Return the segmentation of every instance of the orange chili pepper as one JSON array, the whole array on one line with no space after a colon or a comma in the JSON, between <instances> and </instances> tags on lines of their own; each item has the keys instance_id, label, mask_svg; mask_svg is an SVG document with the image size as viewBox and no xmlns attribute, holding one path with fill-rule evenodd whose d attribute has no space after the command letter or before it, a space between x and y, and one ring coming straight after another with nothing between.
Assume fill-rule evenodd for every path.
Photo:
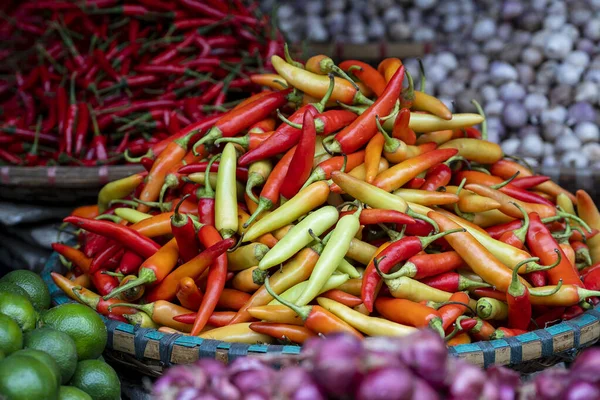
<instances>
[{"instance_id":1,"label":"orange chili pepper","mask_svg":"<svg viewBox=\"0 0 600 400\"><path fill-rule=\"evenodd\" d=\"M519 177L526 177L534 175L529 169L511 160L502 159L498 161L491 166L490 171L493 175L498 176L504 179L508 179L514 175L517 171L520 172ZM551 181L548 181L534 187L536 189L556 197L558 194L563 193L569 197L573 203L577 201L576 197L571 193L557 184Z\"/></svg>"},{"instance_id":2,"label":"orange chili pepper","mask_svg":"<svg viewBox=\"0 0 600 400\"><path fill-rule=\"evenodd\" d=\"M274 338L284 341L290 341L298 344L302 344L309 339L318 336L314 332L307 328L302 326L285 324L262 322L254 322L250 324L250 329L256 332L268 335Z\"/></svg>"},{"instance_id":3,"label":"orange chili pepper","mask_svg":"<svg viewBox=\"0 0 600 400\"><path fill-rule=\"evenodd\" d=\"M282 90L287 89L288 85L284 78L277 74L255 74L250 76L250 79L254 84L267 87L273 89L278 90Z\"/></svg>"},{"instance_id":4,"label":"orange chili pepper","mask_svg":"<svg viewBox=\"0 0 600 400\"><path fill-rule=\"evenodd\" d=\"M289 308L303 319L305 327L317 333L326 334L337 332L342 332L353 335L361 340L364 336L354 328L326 309L320 306L298 306L280 297L271 290L268 278L265 281L265 287L271 296L285 306Z\"/></svg>"},{"instance_id":5,"label":"orange chili pepper","mask_svg":"<svg viewBox=\"0 0 600 400\"><path fill-rule=\"evenodd\" d=\"M450 339L446 342L447 346L451 347L463 344L467 344L471 343L471 339L468 333L464 332L457 335Z\"/></svg>"},{"instance_id":6,"label":"orange chili pepper","mask_svg":"<svg viewBox=\"0 0 600 400\"><path fill-rule=\"evenodd\" d=\"M247 303L251 296L250 294L234 289L224 288L222 291L217 303L218 307L226 309L236 310L236 311L240 309Z\"/></svg>"},{"instance_id":7,"label":"orange chili pepper","mask_svg":"<svg viewBox=\"0 0 600 400\"><path fill-rule=\"evenodd\" d=\"M159 300L154 302L141 305L142 304L117 303L108 307L109 311L113 311L115 307L129 307L140 310L148 314L155 323L187 333L191 331L192 326L190 324L186 324L175 321L173 318L178 315L191 313L191 310L190 310L178 305L163 300Z\"/></svg>"},{"instance_id":8,"label":"orange chili pepper","mask_svg":"<svg viewBox=\"0 0 600 400\"><path fill-rule=\"evenodd\" d=\"M296 254L292 259L285 263L281 270L274 273L269 279L273 289L277 292L282 293L286 290L310 277L313 268L319 257L319 251L312 248L305 248ZM273 299L266 289L264 285L257 290L238 312L231 322L232 323L248 322L252 317L248 310L252 307L267 305Z\"/></svg>"},{"instance_id":9,"label":"orange chili pepper","mask_svg":"<svg viewBox=\"0 0 600 400\"><path fill-rule=\"evenodd\" d=\"M324 293L320 294L320 297L325 297L333 300L345 305L349 307L355 307L362 304L362 298L358 297L339 289L332 289Z\"/></svg>"},{"instance_id":10,"label":"orange chili pepper","mask_svg":"<svg viewBox=\"0 0 600 400\"><path fill-rule=\"evenodd\" d=\"M82 206L81 206L74 209L70 214L70 215L75 216L86 218L91 218L89 219L96 218L99 214L99 208L97 204L94 205Z\"/></svg>"},{"instance_id":11,"label":"orange chili pepper","mask_svg":"<svg viewBox=\"0 0 600 400\"><path fill-rule=\"evenodd\" d=\"M339 67L346 72L350 72L371 89L378 97L381 96L385 89L386 85L386 80L378 71L368 64L357 60L347 60L340 63Z\"/></svg>"},{"instance_id":12,"label":"orange chili pepper","mask_svg":"<svg viewBox=\"0 0 600 400\"><path fill-rule=\"evenodd\" d=\"M442 325L442 320L438 311L432 308L406 299L386 298L381 297L375 301L375 307L379 313L387 319L402 324L406 324L417 327L428 327L438 332L440 336L444 336Z\"/></svg>"},{"instance_id":13,"label":"orange chili pepper","mask_svg":"<svg viewBox=\"0 0 600 400\"><path fill-rule=\"evenodd\" d=\"M292 86L313 97L318 98L324 97L330 85L330 80L328 76L324 75L320 75L294 66L284 61L281 57L274 55L271 59L273 67L281 77ZM336 77L333 92L330 100L339 101L346 104L353 104L357 103L368 104L372 104L369 100L348 81L344 79Z\"/></svg>"},{"instance_id":14,"label":"orange chili pepper","mask_svg":"<svg viewBox=\"0 0 600 400\"><path fill-rule=\"evenodd\" d=\"M138 272L138 278L130 281L114 290L103 298L108 299L114 297L121 293L141 285L152 284L160 284L170 273L175 267L179 258L179 251L176 239L173 238L153 255L143 262Z\"/></svg>"},{"instance_id":15,"label":"orange chili pepper","mask_svg":"<svg viewBox=\"0 0 600 400\"><path fill-rule=\"evenodd\" d=\"M551 217L556 215L556 209L546 204L542 204L530 203L518 200L490 187L477 184L467 184L465 188L479 195L487 197L497 201L501 204L499 211L514 218L521 218L522 214L515 204L517 204L521 207L528 213L538 213L541 218Z\"/></svg>"},{"instance_id":16,"label":"orange chili pepper","mask_svg":"<svg viewBox=\"0 0 600 400\"><path fill-rule=\"evenodd\" d=\"M380 133L378 133L374 136L373 136L367 145L365 151L364 161L365 169L365 182L372 183L379 171L379 164L381 157L385 140L384 136Z\"/></svg>"},{"instance_id":17,"label":"orange chili pepper","mask_svg":"<svg viewBox=\"0 0 600 400\"><path fill-rule=\"evenodd\" d=\"M157 200L168 173L183 159L187 152L188 145L191 139L197 132L193 131L185 136L170 143L160 155L158 156L153 165L145 180L145 185L139 197L141 201L152 202ZM136 209L141 212L148 212L150 207L141 203Z\"/></svg>"},{"instance_id":18,"label":"orange chili pepper","mask_svg":"<svg viewBox=\"0 0 600 400\"><path fill-rule=\"evenodd\" d=\"M109 306L119 303L118 299L103 300L101 296L89 290L78 285L61 275L55 272L51 272L51 276L54 282L66 295L74 300L86 305L87 305L99 313L106 316L110 314L119 316L123 314L132 314L137 311L128 307L118 307L109 311Z\"/></svg>"},{"instance_id":19,"label":"orange chili pepper","mask_svg":"<svg viewBox=\"0 0 600 400\"><path fill-rule=\"evenodd\" d=\"M469 309L469 305L470 299L467 293L463 292L455 292L450 298L448 302L438 309L438 312L442 321L442 326L444 330L448 329L455 321Z\"/></svg>"},{"instance_id":20,"label":"orange chili pepper","mask_svg":"<svg viewBox=\"0 0 600 400\"><path fill-rule=\"evenodd\" d=\"M90 270L92 259L85 256L85 254L79 250L61 243L52 243L52 249L64 257L69 261L76 267L84 274L89 274Z\"/></svg>"},{"instance_id":21,"label":"orange chili pepper","mask_svg":"<svg viewBox=\"0 0 600 400\"><path fill-rule=\"evenodd\" d=\"M143 220L130 226L134 230L145 236L151 238L170 234L172 233L171 222L171 218L174 212L165 212Z\"/></svg>"},{"instance_id":22,"label":"orange chili pepper","mask_svg":"<svg viewBox=\"0 0 600 400\"><path fill-rule=\"evenodd\" d=\"M158 285L153 287L147 294L145 299L150 302L158 300L171 299L175 297L177 290L177 286L180 280L185 277L197 278L229 248L235 244L235 239L231 238L219 242L209 247L193 259L175 269L164 278Z\"/></svg>"},{"instance_id":23,"label":"orange chili pepper","mask_svg":"<svg viewBox=\"0 0 600 400\"><path fill-rule=\"evenodd\" d=\"M373 182L374 185L389 192L398 189L410 180L433 166L445 161L459 152L455 149L437 149L404 161L384 171L377 176Z\"/></svg>"},{"instance_id":24,"label":"orange chili pepper","mask_svg":"<svg viewBox=\"0 0 600 400\"><path fill-rule=\"evenodd\" d=\"M394 122L392 133L392 138L398 139L402 141L408 145L415 145L417 141L416 133L409 127L411 114L409 108L402 108L399 113Z\"/></svg>"},{"instance_id":25,"label":"orange chili pepper","mask_svg":"<svg viewBox=\"0 0 600 400\"><path fill-rule=\"evenodd\" d=\"M506 291L512 280L512 270L507 267L494 257L487 248L482 245L468 232L459 232L446 236L445 238L453 249L457 252L476 274L480 276L484 281L491 284L499 290ZM428 213L428 217L434 220L439 226L441 232L459 228L461 227L447 217L438 212L433 211ZM530 285L524 279L520 278L523 284L530 288Z\"/></svg>"},{"instance_id":26,"label":"orange chili pepper","mask_svg":"<svg viewBox=\"0 0 600 400\"><path fill-rule=\"evenodd\" d=\"M384 77L386 82L389 82L393 76L403 65L400 59L396 58L386 58L379 63L377 70Z\"/></svg>"},{"instance_id":27,"label":"orange chili pepper","mask_svg":"<svg viewBox=\"0 0 600 400\"><path fill-rule=\"evenodd\" d=\"M257 285L253 280L253 274L256 269L258 269L258 266L253 266L253 267L243 270L235 274L233 278L231 283L234 289L248 293L252 293L259 289L261 285Z\"/></svg>"},{"instance_id":28,"label":"orange chili pepper","mask_svg":"<svg viewBox=\"0 0 600 400\"><path fill-rule=\"evenodd\" d=\"M202 301L203 295L192 278L188 277L184 277L179 281L176 296L182 306L191 310L198 310Z\"/></svg>"}]
</instances>

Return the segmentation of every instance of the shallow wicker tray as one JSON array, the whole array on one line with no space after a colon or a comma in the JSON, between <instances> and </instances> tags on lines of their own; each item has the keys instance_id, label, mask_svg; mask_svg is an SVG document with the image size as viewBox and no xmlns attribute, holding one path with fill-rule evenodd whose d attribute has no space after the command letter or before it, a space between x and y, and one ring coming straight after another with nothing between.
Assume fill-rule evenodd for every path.
<instances>
[{"instance_id":1,"label":"shallow wicker tray","mask_svg":"<svg viewBox=\"0 0 600 400\"><path fill-rule=\"evenodd\" d=\"M149 376L159 376L165 367L175 364L191 363L200 358L211 358L229 362L240 356L253 355L276 355L292 359L296 358L302 347L294 345L274 345L233 343L175 334L165 334L153 329L142 328L102 317L108 330L107 357L113 361L128 365ZM506 365L522 373L529 373L541 370L562 361L572 361L580 350L595 343L600 336L600 305L577 318L547 328L534 331L511 338L477 342L448 348L450 354L467 360L475 364L486 367L493 364ZM64 294L54 283L49 272L65 272L57 253L53 253L45 265L42 276L50 290L53 304L57 305L73 301Z\"/></svg>"},{"instance_id":2,"label":"shallow wicker tray","mask_svg":"<svg viewBox=\"0 0 600 400\"><path fill-rule=\"evenodd\" d=\"M95 199L99 190L108 182L125 177L143 170L140 165L121 165L117 166L83 167L20 167L6 166L0 167L0 198L12 201L23 201L28 203L75 204Z\"/></svg>"}]
</instances>

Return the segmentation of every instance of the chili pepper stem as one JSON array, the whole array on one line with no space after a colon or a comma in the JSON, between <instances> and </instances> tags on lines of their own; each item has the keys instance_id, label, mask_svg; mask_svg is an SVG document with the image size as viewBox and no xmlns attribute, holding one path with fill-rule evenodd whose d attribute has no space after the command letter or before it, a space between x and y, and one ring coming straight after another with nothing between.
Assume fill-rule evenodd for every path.
<instances>
[{"instance_id":1,"label":"chili pepper stem","mask_svg":"<svg viewBox=\"0 0 600 400\"><path fill-rule=\"evenodd\" d=\"M107 299L113 298L119 294L139 286L150 283L155 282L157 278L155 273L151 270L143 267L140 271L137 279L134 279L119 287L103 297L104 300L109 300Z\"/></svg>"},{"instance_id":2,"label":"chili pepper stem","mask_svg":"<svg viewBox=\"0 0 600 400\"><path fill-rule=\"evenodd\" d=\"M409 216L415 219L419 219L424 221L430 224L434 228L434 232L439 232L439 227L437 223L433 220L427 216L415 212L409 208L408 207L405 213Z\"/></svg>"},{"instance_id":3,"label":"chili pepper stem","mask_svg":"<svg viewBox=\"0 0 600 400\"><path fill-rule=\"evenodd\" d=\"M259 175L255 174L254 174L250 176L249 176L247 181L246 184L245 192L250 199L254 202L258 204L259 200L256 196L253 191L253 188L263 183L264 183L264 178Z\"/></svg>"},{"instance_id":4,"label":"chili pepper stem","mask_svg":"<svg viewBox=\"0 0 600 400\"><path fill-rule=\"evenodd\" d=\"M83 296L81 292L83 288L80 286L76 286L71 289L75 297L76 296L79 302L86 305L91 308L95 310L100 300L100 296L94 298Z\"/></svg>"},{"instance_id":5,"label":"chili pepper stem","mask_svg":"<svg viewBox=\"0 0 600 400\"><path fill-rule=\"evenodd\" d=\"M536 289L536 291L530 291L530 295L538 297L543 297L550 296L558 292L563 284L562 278L554 288L550 289L542 290ZM580 298L586 298L600 295L600 291L592 291L585 289L578 288L578 293Z\"/></svg>"},{"instance_id":6,"label":"chili pepper stem","mask_svg":"<svg viewBox=\"0 0 600 400\"><path fill-rule=\"evenodd\" d=\"M520 173L520 171L516 171L511 177L504 181L498 184L490 186L492 189L496 189L497 190L511 183Z\"/></svg>"},{"instance_id":7,"label":"chili pepper stem","mask_svg":"<svg viewBox=\"0 0 600 400\"><path fill-rule=\"evenodd\" d=\"M479 103L474 99L470 101L475 107L476 108L478 113L483 117L483 121L481 123L481 130L482 140L488 140L487 123L487 121L485 113L483 109Z\"/></svg>"},{"instance_id":8,"label":"chili pepper stem","mask_svg":"<svg viewBox=\"0 0 600 400\"><path fill-rule=\"evenodd\" d=\"M520 204L512 202L512 204L520 210L523 215L523 223L521 227L513 231L513 234L523 243L525 242L526 236L529 226L529 216L527 212L525 210Z\"/></svg>"},{"instance_id":9,"label":"chili pepper stem","mask_svg":"<svg viewBox=\"0 0 600 400\"><path fill-rule=\"evenodd\" d=\"M268 277L266 278L264 284L267 291L273 298L293 311L305 321L308 317L312 307L308 306L298 306L286 300L279 296L274 292L270 286Z\"/></svg>"},{"instance_id":10,"label":"chili pepper stem","mask_svg":"<svg viewBox=\"0 0 600 400\"><path fill-rule=\"evenodd\" d=\"M258 203L258 205L255 211L243 225L244 228L248 228L260 214L272 208L273 204L271 200L265 199L267 198L260 197Z\"/></svg>"}]
</instances>

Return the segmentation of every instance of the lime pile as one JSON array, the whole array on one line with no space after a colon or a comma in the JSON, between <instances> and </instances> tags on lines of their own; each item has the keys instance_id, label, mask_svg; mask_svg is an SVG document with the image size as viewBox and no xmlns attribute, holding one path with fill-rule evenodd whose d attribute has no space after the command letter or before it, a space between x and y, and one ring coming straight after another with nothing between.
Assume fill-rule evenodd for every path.
<instances>
[{"instance_id":1,"label":"lime pile","mask_svg":"<svg viewBox=\"0 0 600 400\"><path fill-rule=\"evenodd\" d=\"M107 331L101 319L92 309L80 304L66 304L50 309L50 294L42 279L33 272L22 270L12 272L0 279L0 398L10 400L42 399L55 400L107 400L120 399L120 382L116 373L109 365L99 359L107 342Z\"/></svg>"}]
</instances>

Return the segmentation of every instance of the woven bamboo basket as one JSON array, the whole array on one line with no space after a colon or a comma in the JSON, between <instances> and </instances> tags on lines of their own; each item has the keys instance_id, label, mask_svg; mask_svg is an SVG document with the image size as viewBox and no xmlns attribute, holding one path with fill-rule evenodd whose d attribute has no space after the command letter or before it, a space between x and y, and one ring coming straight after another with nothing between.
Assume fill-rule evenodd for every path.
<instances>
[{"instance_id":1,"label":"woven bamboo basket","mask_svg":"<svg viewBox=\"0 0 600 400\"><path fill-rule=\"evenodd\" d=\"M297 358L302 347L295 345L281 345L249 344L226 342L176 334L165 334L154 329L142 328L102 317L107 327L108 337L106 355L110 360L129 366L146 375L159 376L165 368L175 364L191 363L200 358L213 358L227 363L241 356L278 356L289 361ZM581 350L594 344L600 336L600 306L572 320L514 337L490 341L484 341L461 345L449 348L449 354L462 358L480 366L487 367L493 364L506 365L522 373L529 373L541 370L563 361L572 361ZM50 272L64 272L57 253L53 253L42 272L42 276L50 290L53 304L57 305L72 302L52 281Z\"/></svg>"},{"instance_id":2,"label":"woven bamboo basket","mask_svg":"<svg viewBox=\"0 0 600 400\"><path fill-rule=\"evenodd\" d=\"M60 204L80 204L84 202L94 201L99 190L107 183L144 170L140 165L120 165L118 166L81 167L20 167L6 166L0 167L0 198L11 201L21 201L29 203Z\"/></svg>"}]
</instances>

